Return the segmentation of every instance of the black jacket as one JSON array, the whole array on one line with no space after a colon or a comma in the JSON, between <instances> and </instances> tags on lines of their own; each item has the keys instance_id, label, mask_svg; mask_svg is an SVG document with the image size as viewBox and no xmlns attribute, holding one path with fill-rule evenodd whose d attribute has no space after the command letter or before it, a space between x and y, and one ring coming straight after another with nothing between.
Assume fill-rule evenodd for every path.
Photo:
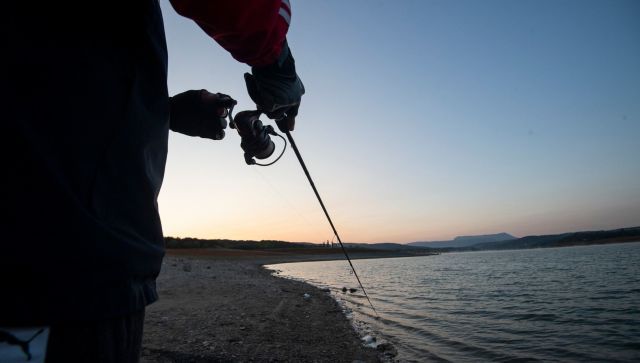
<instances>
[{"instance_id":1,"label":"black jacket","mask_svg":"<svg viewBox=\"0 0 640 363\"><path fill-rule=\"evenodd\" d=\"M114 1L104 2L13 2L3 5L3 20L0 24L3 50L0 56L2 80L0 113L3 117L2 167L4 172L2 194L3 214L0 251L0 326L51 324L63 321L100 319L136 311L157 299L155 284L164 252L162 231L157 206L157 198L163 177L169 128L191 135L209 137L208 127L184 115L169 120L169 101L166 84L167 58L162 16L157 0ZM235 58L250 65L264 77L269 69L277 79L298 80L292 58L286 73L274 65L282 55L291 15L289 0L257 0L242 2L214 2L171 0L172 4L179 13L192 19Z\"/></svg>"},{"instance_id":2,"label":"black jacket","mask_svg":"<svg viewBox=\"0 0 640 363\"><path fill-rule=\"evenodd\" d=\"M164 252L162 231L156 201L163 177L169 126L167 85L167 55L161 14L157 1L136 0L129 2L99 2L72 3L46 2L3 10L2 100L3 128L2 158L3 178L2 196L3 216L0 255L0 325L26 325L51 324L61 321L98 319L132 312L157 299L155 284Z\"/></svg>"}]
</instances>

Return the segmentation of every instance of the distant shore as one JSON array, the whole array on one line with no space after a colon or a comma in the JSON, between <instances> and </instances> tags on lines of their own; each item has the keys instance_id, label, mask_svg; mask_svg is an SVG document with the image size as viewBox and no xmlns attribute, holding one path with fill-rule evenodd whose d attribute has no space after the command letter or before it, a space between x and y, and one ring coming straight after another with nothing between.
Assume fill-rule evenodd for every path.
<instances>
[{"instance_id":1,"label":"distant shore","mask_svg":"<svg viewBox=\"0 0 640 363\"><path fill-rule=\"evenodd\" d=\"M344 260L345 256L340 248L292 248L258 249L245 249L205 248L167 249L167 256L199 258L222 260L228 260L249 261L255 264L260 265L283 263L317 261L340 260ZM391 258L400 257L413 257L425 255L436 254L437 253L430 253L418 255L401 251L366 249L349 249L348 254L351 259Z\"/></svg>"},{"instance_id":2,"label":"distant shore","mask_svg":"<svg viewBox=\"0 0 640 363\"><path fill-rule=\"evenodd\" d=\"M290 262L345 259L340 250L330 251L326 249L290 250L177 249L168 251L157 283L161 299L147 308L143 346L142 362L215 362L219 361L296 362L304 361L325 362L380 362L378 351L363 346L358 336L338 305L327 293L306 283L274 277L262 265ZM368 258L409 257L404 254L384 251L350 252L352 259ZM309 294L310 298L305 299L303 294Z\"/></svg>"}]
</instances>

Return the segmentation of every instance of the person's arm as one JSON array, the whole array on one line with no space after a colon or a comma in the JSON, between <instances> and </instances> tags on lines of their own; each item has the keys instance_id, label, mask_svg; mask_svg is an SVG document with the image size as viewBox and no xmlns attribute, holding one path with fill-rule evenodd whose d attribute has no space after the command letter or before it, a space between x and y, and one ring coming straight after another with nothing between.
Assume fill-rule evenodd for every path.
<instances>
[{"instance_id":1,"label":"person's arm","mask_svg":"<svg viewBox=\"0 0 640 363\"><path fill-rule=\"evenodd\" d=\"M237 60L250 66L259 67L271 65L277 60L282 51L291 18L291 13L289 1L273 0L243 0L221 1L189 0L171 0L171 4L179 14L193 20L210 36Z\"/></svg>"},{"instance_id":2,"label":"person's arm","mask_svg":"<svg viewBox=\"0 0 640 363\"><path fill-rule=\"evenodd\" d=\"M288 0L240 0L216 2L200 0L171 0L172 5L179 14L192 19L209 35L237 60L252 66L252 73L244 76L250 96L260 110L269 117L278 120L278 125L282 131L293 129L301 97L305 92L304 87L296 72L294 60L286 41L286 36L291 18L291 8Z\"/></svg>"}]
</instances>

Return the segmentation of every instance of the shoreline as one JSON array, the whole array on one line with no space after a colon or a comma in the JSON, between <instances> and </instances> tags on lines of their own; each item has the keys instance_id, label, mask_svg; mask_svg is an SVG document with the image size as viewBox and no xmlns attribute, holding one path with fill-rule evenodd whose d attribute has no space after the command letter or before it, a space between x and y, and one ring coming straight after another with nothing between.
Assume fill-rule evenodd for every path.
<instances>
[{"instance_id":1,"label":"shoreline","mask_svg":"<svg viewBox=\"0 0 640 363\"><path fill-rule=\"evenodd\" d=\"M284 251L253 250L245 251L217 249L168 250L158 281L159 301L147 307L141 362L199 362L244 361L271 362L282 361L347 362L359 361L380 362L384 356L374 349L365 347L351 322L346 317L339 303L328 293L308 283L275 276L264 265L283 263L343 259L342 253L303 254ZM350 251L352 259L369 258L412 257L395 253L354 253ZM310 298L305 299L303 294L309 294Z\"/></svg>"},{"instance_id":2,"label":"shoreline","mask_svg":"<svg viewBox=\"0 0 640 363\"><path fill-rule=\"evenodd\" d=\"M256 249L249 249L245 250L235 249L213 248L187 248L183 249L167 249L167 256L191 258L216 259L243 261L253 261L254 263L263 265L272 264L319 261L346 260L343 252L339 249L328 249L324 248L312 249L268 249L264 250ZM395 258L412 257L420 257L440 254L436 253L415 254L396 251L378 250L348 250L349 256L352 260L363 259Z\"/></svg>"}]
</instances>

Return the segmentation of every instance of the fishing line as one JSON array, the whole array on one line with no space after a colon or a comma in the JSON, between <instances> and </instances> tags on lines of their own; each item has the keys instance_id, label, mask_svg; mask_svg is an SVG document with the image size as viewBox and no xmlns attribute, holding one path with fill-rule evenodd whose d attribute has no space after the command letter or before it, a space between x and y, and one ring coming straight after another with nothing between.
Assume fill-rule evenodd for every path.
<instances>
[{"instance_id":1,"label":"fishing line","mask_svg":"<svg viewBox=\"0 0 640 363\"><path fill-rule=\"evenodd\" d=\"M260 168L252 168L265 182L279 199L284 201L288 205L290 209L294 211L296 215L308 225L312 225L311 221L305 217L305 215L288 199L286 195L281 192L261 171L260 173Z\"/></svg>"},{"instance_id":2,"label":"fishing line","mask_svg":"<svg viewBox=\"0 0 640 363\"><path fill-rule=\"evenodd\" d=\"M328 221L331 227L352 270L362 290L372 309L379 319L379 316L368 295L355 269L349 256L339 235L325 206L313 181L296 144L290 132L291 131L286 131L286 135L306 176L317 198Z\"/></svg>"}]
</instances>

